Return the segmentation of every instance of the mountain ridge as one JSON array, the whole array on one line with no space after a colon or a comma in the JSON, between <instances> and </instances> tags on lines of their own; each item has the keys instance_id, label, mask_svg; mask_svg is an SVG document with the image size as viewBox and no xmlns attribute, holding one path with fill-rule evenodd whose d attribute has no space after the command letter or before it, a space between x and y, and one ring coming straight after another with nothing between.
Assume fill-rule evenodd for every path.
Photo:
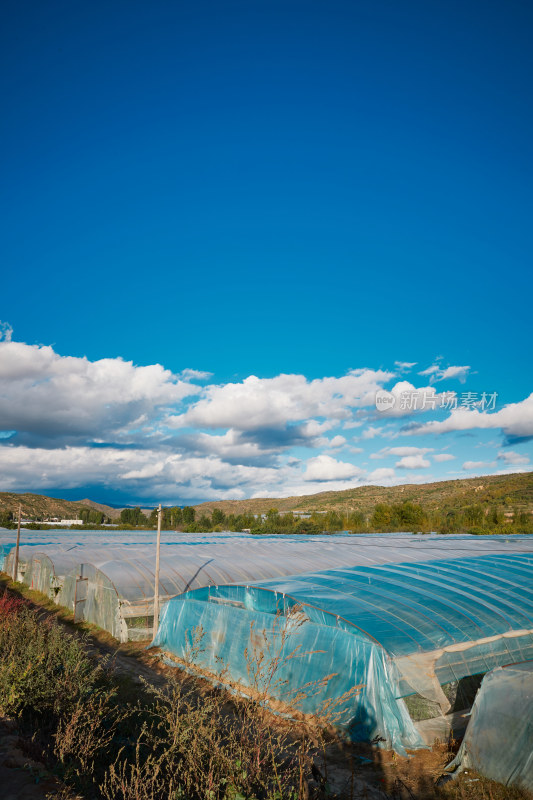
<instances>
[{"instance_id":1,"label":"mountain ridge","mask_svg":"<svg viewBox=\"0 0 533 800\"><path fill-rule=\"evenodd\" d=\"M214 509L219 509L226 514L239 514L246 513L263 514L273 507L282 512L298 511L303 513L317 511L334 511L346 513L357 511L368 513L379 503L392 504L406 502L418 503L429 509L462 507L469 504L502 505L533 512L533 472L520 472L505 474L434 482L423 484L403 484L391 487L377 486L361 486L338 491L326 491L314 494L279 498L252 498L241 500L207 501L193 506L199 515L211 514ZM119 519L121 510L86 498L79 501L70 501L33 493L0 492L0 513L17 513L20 502L24 517L43 519L47 517L76 518L82 508L96 509L115 520ZM145 508L148 504L138 503ZM187 505L178 502L174 505Z\"/></svg>"},{"instance_id":2,"label":"mountain ridge","mask_svg":"<svg viewBox=\"0 0 533 800\"><path fill-rule=\"evenodd\" d=\"M518 472L504 475L486 476L418 484L403 484L389 487L379 486L363 486L337 491L327 491L313 494L280 498L254 498L243 500L228 500L205 502L194 506L197 513L206 514L217 508L226 514L265 513L273 507L280 512L297 511L301 512L326 511L348 512L359 511L367 513L378 503L416 502L430 509L438 509L444 506L457 507L471 503L491 504L510 504L524 510L533 511L533 472Z\"/></svg>"}]
</instances>

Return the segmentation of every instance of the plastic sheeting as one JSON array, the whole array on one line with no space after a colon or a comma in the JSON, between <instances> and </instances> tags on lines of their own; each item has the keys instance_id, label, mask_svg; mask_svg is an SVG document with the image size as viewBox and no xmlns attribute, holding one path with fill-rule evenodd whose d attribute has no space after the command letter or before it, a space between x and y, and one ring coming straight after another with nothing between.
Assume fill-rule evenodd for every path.
<instances>
[{"instance_id":1,"label":"plastic sheeting","mask_svg":"<svg viewBox=\"0 0 533 800\"><path fill-rule=\"evenodd\" d=\"M245 654L253 651L257 631L266 631L266 663L279 638L279 615L288 620L296 607L304 617L301 625L291 630L282 655L298 650L298 655L281 666L282 685L292 691L331 675L335 676L318 692L310 692L301 705L303 711L318 712L322 703L339 698L353 686L363 684L356 698L350 699L342 724L352 739L382 737L398 751L423 744L401 698L416 693L438 704L443 714L452 709L440 685L486 671L498 665L533 660L533 554L498 554L450 559L322 571L248 585L208 587L171 599L163 610L160 627L153 644L185 660L191 657L190 631L203 630L203 645L194 658L196 665L217 673L223 662L231 679L250 686L250 673ZM278 690L272 695L284 699Z\"/></svg>"},{"instance_id":2,"label":"plastic sheeting","mask_svg":"<svg viewBox=\"0 0 533 800\"><path fill-rule=\"evenodd\" d=\"M224 532L197 534L162 532L159 592L162 601L188 590L210 585L237 584L284 577L305 572L348 566L427 561L460 553L465 556L501 553L533 552L533 539L526 537L481 537L396 534L388 535L257 536ZM23 531L19 560L19 579L74 611L76 617L100 625L121 640L150 638L153 621L153 600L155 588L155 531L95 531ZM8 572L13 570L13 532L0 534L0 546L8 551L4 568Z\"/></svg>"},{"instance_id":3,"label":"plastic sheeting","mask_svg":"<svg viewBox=\"0 0 533 800\"><path fill-rule=\"evenodd\" d=\"M533 664L505 668L498 668L486 674L475 700L466 733L456 758L448 767L447 771L457 768L456 774L467 768L472 768L487 777L507 785L513 785L533 792Z\"/></svg>"},{"instance_id":4,"label":"plastic sheeting","mask_svg":"<svg viewBox=\"0 0 533 800\"><path fill-rule=\"evenodd\" d=\"M334 624L290 619L290 600L285 607L283 597L265 592L259 595L242 587L219 587L199 590L171 601L164 608L159 629L153 644L194 665L237 683L268 694L289 706L295 705L303 713L320 714L334 713L336 724L345 729L352 740L373 740L377 735L403 754L405 747L416 748L423 743L408 714L404 703L396 699L384 650L368 639ZM285 619L276 613L285 610ZM305 607L306 616L313 610Z\"/></svg>"}]
</instances>

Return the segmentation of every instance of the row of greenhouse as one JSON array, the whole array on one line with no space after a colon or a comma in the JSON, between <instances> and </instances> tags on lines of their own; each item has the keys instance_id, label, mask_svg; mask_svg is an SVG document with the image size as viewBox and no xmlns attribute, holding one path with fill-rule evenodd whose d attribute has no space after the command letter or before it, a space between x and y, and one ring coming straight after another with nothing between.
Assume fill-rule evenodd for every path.
<instances>
[{"instance_id":1,"label":"row of greenhouse","mask_svg":"<svg viewBox=\"0 0 533 800\"><path fill-rule=\"evenodd\" d=\"M529 702L533 659L533 538L523 537L396 535L259 537L237 534L179 534L168 532L162 536L159 594L164 605L154 646L162 648L171 663L184 664L215 676L220 673L240 690L261 689L262 674L250 662L276 666L276 678L268 691L289 708L297 692L301 713L322 714L334 707L337 724L351 740L379 740L401 754L466 727L474 698L485 674L497 677L482 683L483 708L502 694L501 685L513 679L522 707ZM73 611L76 619L94 623L121 640L151 640L153 624L155 550L153 536L115 532L104 540L95 535L30 532L19 551L18 579ZM5 573L13 574L14 551L5 534L0 534L0 555ZM532 764L528 760L522 770L512 767L522 786L533 785ZM533 730L525 730L521 734L532 751ZM193 647L199 631L202 646ZM500 667L505 674L498 685Z\"/></svg>"}]
</instances>

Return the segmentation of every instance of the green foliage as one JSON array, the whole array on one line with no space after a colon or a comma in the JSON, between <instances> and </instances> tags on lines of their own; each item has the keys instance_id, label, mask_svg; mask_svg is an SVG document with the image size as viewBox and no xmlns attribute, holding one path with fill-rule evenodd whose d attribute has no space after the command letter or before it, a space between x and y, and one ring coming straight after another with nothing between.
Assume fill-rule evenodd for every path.
<instances>
[{"instance_id":1,"label":"green foliage","mask_svg":"<svg viewBox=\"0 0 533 800\"><path fill-rule=\"evenodd\" d=\"M387 530L390 528L392 521L392 507L384 503L378 503L376 506L372 515L371 522L372 527L376 530Z\"/></svg>"},{"instance_id":2,"label":"green foliage","mask_svg":"<svg viewBox=\"0 0 533 800\"><path fill-rule=\"evenodd\" d=\"M315 520L311 519L304 519L298 520L296 517L294 523L291 533L308 534L318 534L323 532L323 528L320 523Z\"/></svg>"},{"instance_id":3,"label":"green foliage","mask_svg":"<svg viewBox=\"0 0 533 800\"><path fill-rule=\"evenodd\" d=\"M7 715L22 717L29 714L48 720L65 714L76 702L86 699L96 687L102 673L89 659L85 653L82 641L66 635L56 622L39 619L36 612L22 604L14 609L8 607L9 596L5 593L0 602L0 706Z\"/></svg>"},{"instance_id":4,"label":"green foliage","mask_svg":"<svg viewBox=\"0 0 533 800\"><path fill-rule=\"evenodd\" d=\"M260 524L252 514L244 514L234 515L232 514L226 517L225 527L229 530L235 532L241 532L245 529L253 529L255 525Z\"/></svg>"},{"instance_id":5,"label":"green foliage","mask_svg":"<svg viewBox=\"0 0 533 800\"><path fill-rule=\"evenodd\" d=\"M408 500L401 503L377 503L368 517L361 511L349 511L345 513L332 510L324 513L314 512L307 518L302 518L299 514L283 513L272 507L265 515L241 514L225 514L215 507L210 518L205 512L201 517L182 526L186 532L206 532L224 529L235 532L247 530L256 535L333 533L341 531L360 533L403 531L407 532L426 533L433 531L441 533L503 534L524 533L533 533L533 516L528 512L516 508L504 514L497 505L484 506L480 503L470 503L458 508L429 509Z\"/></svg>"},{"instance_id":6,"label":"green foliage","mask_svg":"<svg viewBox=\"0 0 533 800\"><path fill-rule=\"evenodd\" d=\"M9 528L11 529L16 527L17 524L14 522L12 513L7 511L0 511L0 527Z\"/></svg>"},{"instance_id":7,"label":"green foliage","mask_svg":"<svg viewBox=\"0 0 533 800\"><path fill-rule=\"evenodd\" d=\"M183 521L183 513L181 507L175 506L176 507L164 508L162 510L162 529L176 529ZM157 524L157 509L154 509L150 516L150 523L155 527Z\"/></svg>"},{"instance_id":8,"label":"green foliage","mask_svg":"<svg viewBox=\"0 0 533 800\"><path fill-rule=\"evenodd\" d=\"M222 525L225 521L226 518L224 512L217 508L215 508L212 513L211 520L213 526Z\"/></svg>"},{"instance_id":9,"label":"green foliage","mask_svg":"<svg viewBox=\"0 0 533 800\"><path fill-rule=\"evenodd\" d=\"M79 513L79 518L83 520L85 523L98 525L104 523L108 519L102 512L95 509L87 508L83 508Z\"/></svg>"},{"instance_id":10,"label":"green foliage","mask_svg":"<svg viewBox=\"0 0 533 800\"><path fill-rule=\"evenodd\" d=\"M122 524L136 527L148 525L148 519L141 510L139 506L134 508L126 508L121 511L120 520Z\"/></svg>"},{"instance_id":11,"label":"green foliage","mask_svg":"<svg viewBox=\"0 0 533 800\"><path fill-rule=\"evenodd\" d=\"M367 525L365 516L361 511L356 511L347 515L345 521L346 525L346 529L355 532L362 532L367 529Z\"/></svg>"},{"instance_id":12,"label":"green foliage","mask_svg":"<svg viewBox=\"0 0 533 800\"><path fill-rule=\"evenodd\" d=\"M324 530L333 532L334 531L339 531L344 530L344 521L340 514L334 511L330 511L325 515L324 524Z\"/></svg>"},{"instance_id":13,"label":"green foliage","mask_svg":"<svg viewBox=\"0 0 533 800\"><path fill-rule=\"evenodd\" d=\"M489 515L489 519L493 526L497 526L502 524L504 520L503 514L497 506L494 506L490 511Z\"/></svg>"},{"instance_id":14,"label":"green foliage","mask_svg":"<svg viewBox=\"0 0 533 800\"><path fill-rule=\"evenodd\" d=\"M198 526L200 530L203 530L208 529L214 526L214 524L210 518L205 515L203 515L198 521Z\"/></svg>"},{"instance_id":15,"label":"green foliage","mask_svg":"<svg viewBox=\"0 0 533 800\"><path fill-rule=\"evenodd\" d=\"M376 505L371 520L371 525L374 530L379 531L424 531L429 530L429 522L428 515L420 505L407 501L405 503L389 505L383 503Z\"/></svg>"},{"instance_id":16,"label":"green foliage","mask_svg":"<svg viewBox=\"0 0 533 800\"><path fill-rule=\"evenodd\" d=\"M182 519L185 524L189 524L194 523L196 513L194 508L186 506L182 510Z\"/></svg>"},{"instance_id":17,"label":"green foliage","mask_svg":"<svg viewBox=\"0 0 533 800\"><path fill-rule=\"evenodd\" d=\"M464 524L468 526L475 526L479 527L483 525L485 516L484 511L481 505L477 504L477 505L468 506L464 509L462 513Z\"/></svg>"}]
</instances>

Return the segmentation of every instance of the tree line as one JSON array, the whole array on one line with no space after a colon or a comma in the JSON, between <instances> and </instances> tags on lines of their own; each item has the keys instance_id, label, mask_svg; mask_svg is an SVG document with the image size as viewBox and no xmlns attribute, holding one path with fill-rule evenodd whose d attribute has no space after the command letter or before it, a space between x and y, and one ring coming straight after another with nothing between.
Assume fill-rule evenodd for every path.
<instances>
[{"instance_id":1,"label":"tree line","mask_svg":"<svg viewBox=\"0 0 533 800\"><path fill-rule=\"evenodd\" d=\"M313 512L307 519L290 513L281 513L273 507L265 515L254 515L250 513L226 515L221 509L215 508L210 515L204 513L198 517L195 508L174 506L162 509L162 528L191 532L208 532L228 530L235 532L249 531L254 534L317 534L325 532L348 531L355 533L404 532L425 533L432 531L440 533L504 534L511 533L533 533L533 521L531 513L522 509L496 506L469 505L462 508L425 509L422 505L407 501L395 504L378 503L371 512L366 514L361 511L342 512L331 510L325 513ZM134 527L155 527L157 523L157 508L147 515L137 508L122 510L120 520L122 525Z\"/></svg>"},{"instance_id":2,"label":"tree line","mask_svg":"<svg viewBox=\"0 0 533 800\"><path fill-rule=\"evenodd\" d=\"M317 534L325 532L347 531L355 533L404 532L426 533L433 531L440 533L500 534L533 533L533 515L524 508L513 506L510 498L504 498L501 505L472 504L461 507L444 507L440 509L428 509L417 503L407 502L393 504L379 503L369 512L354 510L345 512L332 510L325 513L313 512L307 519L290 513L281 513L273 507L264 515L242 514L228 514L216 507L210 515L206 513L198 515L192 506L162 508L162 529L189 532L208 532L228 530L235 532L249 531L254 534ZM117 522L122 528L141 529L157 527L157 508L147 514L139 507L123 509ZM84 508L80 512L78 517L84 520L84 527L93 529L111 521L106 515L95 509ZM0 527L15 528L18 523L11 511L0 511ZM35 522L24 527L39 529L55 526Z\"/></svg>"}]
</instances>

